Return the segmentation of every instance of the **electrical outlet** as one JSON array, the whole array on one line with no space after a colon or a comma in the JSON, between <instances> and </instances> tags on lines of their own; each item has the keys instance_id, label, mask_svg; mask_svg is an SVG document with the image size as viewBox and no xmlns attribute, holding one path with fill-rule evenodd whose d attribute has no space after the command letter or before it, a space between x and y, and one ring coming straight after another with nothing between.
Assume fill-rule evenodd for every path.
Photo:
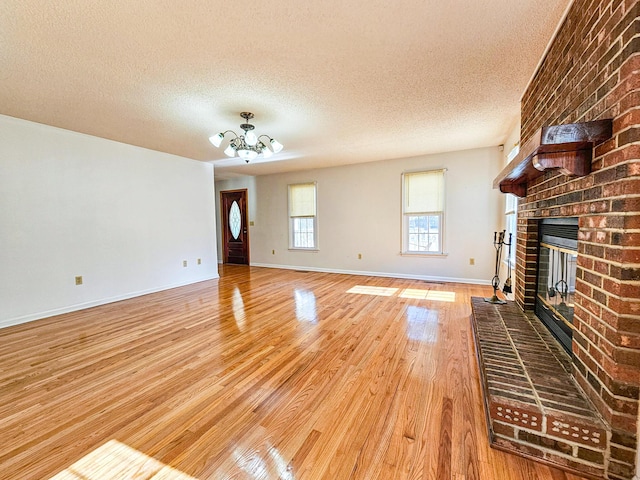
<instances>
[{"instance_id":1,"label":"electrical outlet","mask_svg":"<svg viewBox=\"0 0 640 480\"><path fill-rule=\"evenodd\" d=\"M75 279L75 285L82 285L83 283L83 277L81 276L76 276Z\"/></svg>"},{"instance_id":2,"label":"electrical outlet","mask_svg":"<svg viewBox=\"0 0 640 480\"><path fill-rule=\"evenodd\" d=\"M360 252L358 255L358 259L362 259L362 255Z\"/></svg>"},{"instance_id":3,"label":"electrical outlet","mask_svg":"<svg viewBox=\"0 0 640 480\"><path fill-rule=\"evenodd\" d=\"M183 267L187 267L187 260L183 260Z\"/></svg>"},{"instance_id":4,"label":"electrical outlet","mask_svg":"<svg viewBox=\"0 0 640 480\"><path fill-rule=\"evenodd\" d=\"M474 258L470 258L469 261L469 265L475 265L475 260Z\"/></svg>"},{"instance_id":5,"label":"electrical outlet","mask_svg":"<svg viewBox=\"0 0 640 480\"><path fill-rule=\"evenodd\" d=\"M197 264L200 265L201 265L202 262L200 258L197 259Z\"/></svg>"}]
</instances>

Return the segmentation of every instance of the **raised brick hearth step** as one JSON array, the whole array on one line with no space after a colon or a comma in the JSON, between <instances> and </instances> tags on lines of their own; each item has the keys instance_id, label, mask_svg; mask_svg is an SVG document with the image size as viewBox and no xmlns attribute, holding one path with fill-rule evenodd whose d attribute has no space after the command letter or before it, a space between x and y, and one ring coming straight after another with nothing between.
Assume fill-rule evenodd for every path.
<instances>
[{"instance_id":1,"label":"raised brick hearth step","mask_svg":"<svg viewBox=\"0 0 640 480\"><path fill-rule=\"evenodd\" d=\"M562 468L593 476L603 477L608 438L607 427L570 374L571 359L536 317L522 312L514 302L498 305L487 303L483 298L472 297L472 322L481 377L490 439L492 446L517 454L538 459Z\"/></svg>"}]
</instances>

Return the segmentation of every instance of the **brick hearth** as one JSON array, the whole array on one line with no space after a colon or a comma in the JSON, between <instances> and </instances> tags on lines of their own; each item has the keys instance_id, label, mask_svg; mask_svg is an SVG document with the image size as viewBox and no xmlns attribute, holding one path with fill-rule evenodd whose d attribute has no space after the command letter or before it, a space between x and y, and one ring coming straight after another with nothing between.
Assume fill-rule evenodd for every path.
<instances>
[{"instance_id":1,"label":"brick hearth","mask_svg":"<svg viewBox=\"0 0 640 480\"><path fill-rule=\"evenodd\" d=\"M495 447L526 456L538 458L562 468L590 475L603 476L606 453L608 449L608 428L571 375L571 359L557 344L541 322L534 315L526 315L512 302L502 305L494 305L474 296L472 300L472 320L482 380L491 443Z\"/></svg>"}]
</instances>

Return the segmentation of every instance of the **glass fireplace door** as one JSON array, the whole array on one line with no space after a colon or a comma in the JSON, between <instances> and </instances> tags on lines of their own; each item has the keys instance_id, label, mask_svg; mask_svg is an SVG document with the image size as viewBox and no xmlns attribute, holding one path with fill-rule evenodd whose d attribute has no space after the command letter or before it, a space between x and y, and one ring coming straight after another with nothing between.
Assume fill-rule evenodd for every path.
<instances>
[{"instance_id":1,"label":"glass fireplace door","mask_svg":"<svg viewBox=\"0 0 640 480\"><path fill-rule=\"evenodd\" d=\"M537 291L535 306L535 313L540 318L568 352L571 352L572 325L573 321L575 288L576 284L577 240L570 239L554 236L563 233L554 226L555 231L550 232L548 227L543 226L543 235L539 244ZM577 227L575 234L577 238ZM574 236L573 231L570 236Z\"/></svg>"}]
</instances>

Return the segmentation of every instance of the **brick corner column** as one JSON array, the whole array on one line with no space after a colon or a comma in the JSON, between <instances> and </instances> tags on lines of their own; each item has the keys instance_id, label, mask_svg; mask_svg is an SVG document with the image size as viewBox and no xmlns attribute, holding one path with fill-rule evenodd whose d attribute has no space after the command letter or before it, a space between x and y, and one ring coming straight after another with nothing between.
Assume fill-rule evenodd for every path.
<instances>
[{"instance_id":1,"label":"brick corner column","mask_svg":"<svg viewBox=\"0 0 640 480\"><path fill-rule=\"evenodd\" d=\"M520 214L518 218L516 256L516 283L515 300L519 307L524 311L532 311L534 307L536 293L535 289L537 282L536 278L537 274L538 232L538 220L527 218Z\"/></svg>"}]
</instances>

